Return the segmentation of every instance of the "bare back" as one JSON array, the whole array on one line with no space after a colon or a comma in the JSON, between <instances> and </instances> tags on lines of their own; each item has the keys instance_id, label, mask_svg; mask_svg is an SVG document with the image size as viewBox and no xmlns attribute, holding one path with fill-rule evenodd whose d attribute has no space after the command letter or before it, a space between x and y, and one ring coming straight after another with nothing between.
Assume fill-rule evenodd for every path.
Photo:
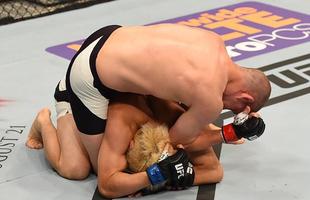
<instances>
[{"instance_id":1,"label":"bare back","mask_svg":"<svg viewBox=\"0 0 310 200\"><path fill-rule=\"evenodd\" d=\"M96 63L99 77L102 83L108 87L123 92L130 92L134 93L152 95L163 99L181 102L190 107L189 111L183 114L172 129L184 136L189 134L198 135L198 133L205 123L209 123L217 117L223 108L222 95L228 79L226 63L231 61L227 54L223 41L215 34L211 32L196 28L191 28L186 26L169 24L160 24L162 25L127 27L123 27L114 31L99 52ZM192 126L187 131L184 126Z\"/></svg>"},{"instance_id":2,"label":"bare back","mask_svg":"<svg viewBox=\"0 0 310 200\"><path fill-rule=\"evenodd\" d=\"M219 85L213 83L218 76L213 73L220 73L218 67L221 55L218 50L220 48L215 34L199 29L195 29L179 25L173 25L163 24L146 27L123 27L115 31L107 41L99 53L97 60L97 71L102 82L106 85L114 89L125 92L133 92L141 94L150 94L165 99L180 101L188 105L192 103L191 98L195 96L195 88L199 85ZM220 90L224 90L225 82L215 89ZM225 72L220 80L225 80Z\"/></svg>"}]
</instances>

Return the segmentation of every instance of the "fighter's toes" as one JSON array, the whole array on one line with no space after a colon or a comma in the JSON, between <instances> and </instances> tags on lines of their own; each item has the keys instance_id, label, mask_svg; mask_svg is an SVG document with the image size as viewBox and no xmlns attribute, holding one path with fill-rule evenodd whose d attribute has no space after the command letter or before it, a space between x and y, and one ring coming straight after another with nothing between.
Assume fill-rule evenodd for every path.
<instances>
[{"instance_id":1,"label":"fighter's toes","mask_svg":"<svg viewBox=\"0 0 310 200\"><path fill-rule=\"evenodd\" d=\"M43 146L42 142L39 141L35 139L28 139L26 143L26 146L31 149L39 149L43 148Z\"/></svg>"}]
</instances>

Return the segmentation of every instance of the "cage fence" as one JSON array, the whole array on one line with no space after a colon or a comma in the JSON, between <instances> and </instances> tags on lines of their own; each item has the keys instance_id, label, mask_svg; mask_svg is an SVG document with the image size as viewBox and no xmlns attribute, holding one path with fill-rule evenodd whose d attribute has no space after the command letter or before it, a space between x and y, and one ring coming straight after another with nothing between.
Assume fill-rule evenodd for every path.
<instances>
[{"instance_id":1,"label":"cage fence","mask_svg":"<svg viewBox=\"0 0 310 200\"><path fill-rule=\"evenodd\" d=\"M48 15L66 11L81 8L100 3L107 2L113 0L0 0L0 25L2 25L24 20Z\"/></svg>"}]
</instances>

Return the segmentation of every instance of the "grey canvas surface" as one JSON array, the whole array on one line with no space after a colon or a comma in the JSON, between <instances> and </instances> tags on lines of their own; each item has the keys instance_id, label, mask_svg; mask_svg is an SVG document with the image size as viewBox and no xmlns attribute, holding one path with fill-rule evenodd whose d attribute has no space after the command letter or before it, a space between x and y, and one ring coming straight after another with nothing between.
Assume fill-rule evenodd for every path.
<instances>
[{"instance_id":1,"label":"grey canvas surface","mask_svg":"<svg viewBox=\"0 0 310 200\"><path fill-rule=\"evenodd\" d=\"M0 99L9 100L0 104L0 150L0 184L0 200L12 200L93 199L96 187L96 177L92 175L84 181L73 181L62 178L55 173L45 159L43 151L29 150L24 145L29 130L36 113L41 107L49 106L53 111L53 92L55 86L65 73L69 61L45 52L46 47L82 39L100 27L110 24L135 25L142 25L241 2L236 0L209 1L201 0L194 1L178 0L124 0L101 4L87 8L26 21L0 27ZM239 146L223 145L220 159L224 167L225 173L224 180L216 186L215 200L236 199L240 200L273 199L289 200L293 199L306 200L310 198L309 184L310 174L309 126L310 120L310 95L306 93L295 98L287 98L262 109L261 113L267 125L266 132L263 137L253 142ZM305 43L238 61L242 65L260 67L310 53L310 42ZM306 0L272 0L268 1L258 1L307 14L310 13L310 3ZM142 199L197 199L198 186L188 190L177 192L166 192L141 198ZM310 63L310 58L285 66L286 69ZM289 93L305 88L310 87L310 81L302 85L285 91ZM285 92L273 85L272 98ZM271 73L279 73L280 69L274 69ZM310 76L303 74L305 79L310 80ZM223 122L228 123L232 119L228 119Z\"/></svg>"}]
</instances>

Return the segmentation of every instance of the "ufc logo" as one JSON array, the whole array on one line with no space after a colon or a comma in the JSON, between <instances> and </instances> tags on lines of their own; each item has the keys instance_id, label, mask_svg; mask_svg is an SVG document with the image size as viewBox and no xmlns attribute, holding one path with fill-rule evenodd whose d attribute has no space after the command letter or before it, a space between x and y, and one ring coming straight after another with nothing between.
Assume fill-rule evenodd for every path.
<instances>
[{"instance_id":1,"label":"ufc logo","mask_svg":"<svg viewBox=\"0 0 310 200\"><path fill-rule=\"evenodd\" d=\"M179 173L178 178L179 179L185 175L185 173L184 168L182 163L175 165L175 168L178 175Z\"/></svg>"},{"instance_id":2,"label":"ufc logo","mask_svg":"<svg viewBox=\"0 0 310 200\"><path fill-rule=\"evenodd\" d=\"M189 161L187 171L185 171L189 174L193 174L193 166Z\"/></svg>"}]
</instances>

